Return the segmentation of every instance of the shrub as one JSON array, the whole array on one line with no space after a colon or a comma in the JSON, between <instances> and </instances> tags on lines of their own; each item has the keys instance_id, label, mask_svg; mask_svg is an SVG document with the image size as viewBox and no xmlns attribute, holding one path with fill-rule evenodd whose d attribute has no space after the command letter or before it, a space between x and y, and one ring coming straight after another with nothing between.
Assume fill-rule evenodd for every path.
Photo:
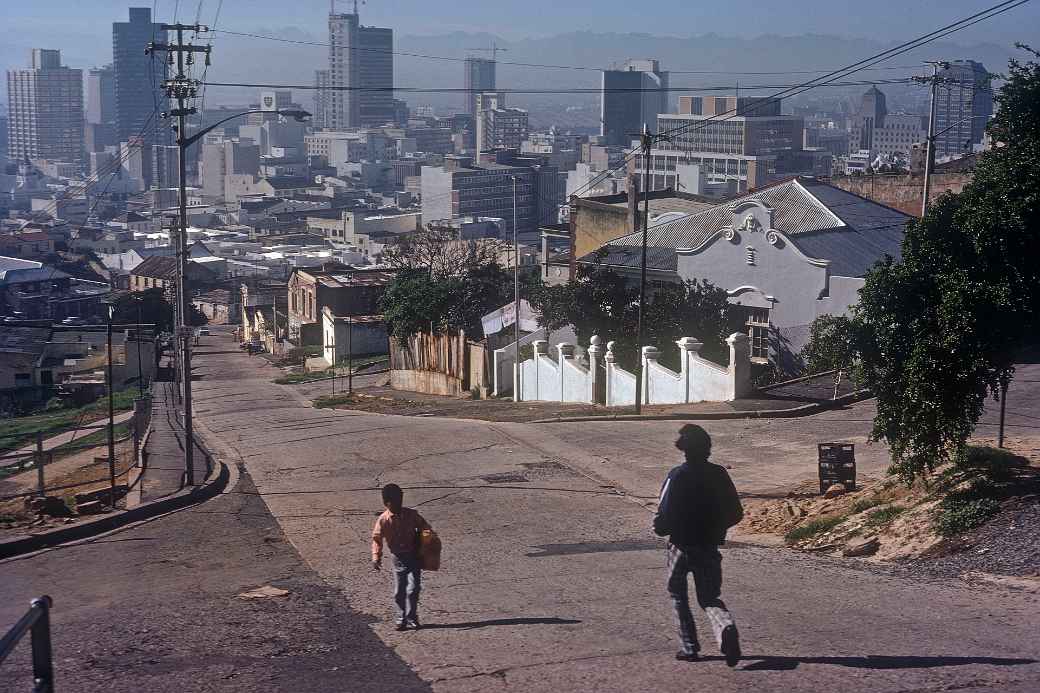
<instances>
[{"instance_id":1,"label":"shrub","mask_svg":"<svg viewBox=\"0 0 1040 693\"><path fill-rule=\"evenodd\" d=\"M839 516L832 516L813 520L792 529L785 534L785 541L789 544L796 543L823 533L835 527L843 521L845 517Z\"/></svg>"},{"instance_id":2,"label":"shrub","mask_svg":"<svg viewBox=\"0 0 1040 693\"><path fill-rule=\"evenodd\" d=\"M871 527L880 527L888 524L899 515L906 511L906 507L896 506L891 506L874 511L869 514L866 524Z\"/></svg>"},{"instance_id":3,"label":"shrub","mask_svg":"<svg viewBox=\"0 0 1040 693\"><path fill-rule=\"evenodd\" d=\"M963 492L956 492L949 495L938 505L933 524L935 530L940 536L951 537L980 526L999 511L1000 507L998 501L991 497L982 495L973 490Z\"/></svg>"}]
</instances>

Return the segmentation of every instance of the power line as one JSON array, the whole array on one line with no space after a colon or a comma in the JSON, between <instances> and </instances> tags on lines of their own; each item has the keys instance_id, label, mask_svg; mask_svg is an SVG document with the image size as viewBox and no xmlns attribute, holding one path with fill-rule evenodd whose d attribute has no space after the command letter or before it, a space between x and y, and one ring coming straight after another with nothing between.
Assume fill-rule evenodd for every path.
<instances>
[{"instance_id":1,"label":"power line","mask_svg":"<svg viewBox=\"0 0 1040 693\"><path fill-rule=\"evenodd\" d=\"M310 84L235 83L223 82L202 82L203 86L225 87L360 92L446 93L482 93L489 92L513 94L577 94L630 93L636 94L649 93L723 91L733 91L737 85L687 85L658 88L586 88L575 87L554 89L530 88L482 89L459 87L368 87L342 86L319 86ZM909 84L911 80L907 78L834 82L819 86L841 87L901 84ZM774 89L794 89L803 85L740 85L740 89L751 90Z\"/></svg>"},{"instance_id":2,"label":"power line","mask_svg":"<svg viewBox=\"0 0 1040 693\"><path fill-rule=\"evenodd\" d=\"M738 75L750 75L755 76L778 75L813 74L828 71L822 68L821 70L759 71L689 70L668 70L668 74ZM470 58L414 53L410 52L355 46L346 47L337 45L337 49L357 51L386 53L400 56L454 62L465 62ZM324 47L330 47L331 43L296 39L227 30L214 31L232 36L258 39L291 44ZM558 69L600 72L609 69L601 67L535 63L494 60L497 65L547 69ZM893 66L875 69L884 70L917 69L918 65L910 66Z\"/></svg>"},{"instance_id":3,"label":"power line","mask_svg":"<svg viewBox=\"0 0 1040 693\"><path fill-rule=\"evenodd\" d=\"M804 83L791 89L786 89L773 95L759 100L763 101L797 95L872 67L876 64L910 51L985 20L996 16L1024 4L1030 0L1010 0L991 7L899 45ZM738 107L704 120L696 121L658 134L654 137L665 139L684 132L692 128L703 129L713 124L734 118L741 112L753 112L754 105L742 109ZM626 166L640 151L635 148L616 166L607 171L607 176ZM594 180L600 180L598 176L572 194L579 194L592 186ZM559 205L560 209L567 203Z\"/></svg>"}]
</instances>

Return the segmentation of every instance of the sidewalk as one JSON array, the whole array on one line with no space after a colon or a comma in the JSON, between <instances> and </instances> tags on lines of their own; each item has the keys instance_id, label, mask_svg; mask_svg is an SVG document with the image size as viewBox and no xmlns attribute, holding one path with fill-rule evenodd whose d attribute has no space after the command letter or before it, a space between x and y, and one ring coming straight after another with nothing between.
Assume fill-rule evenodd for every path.
<instances>
[{"instance_id":1,"label":"sidewalk","mask_svg":"<svg viewBox=\"0 0 1040 693\"><path fill-rule=\"evenodd\" d=\"M179 417L175 383L157 381L153 386L151 429L144 449L146 462L140 483L138 503L145 503L176 493L185 486L184 446L184 434ZM209 467L208 458L196 441L194 459L196 484L200 483L206 477Z\"/></svg>"}]
</instances>

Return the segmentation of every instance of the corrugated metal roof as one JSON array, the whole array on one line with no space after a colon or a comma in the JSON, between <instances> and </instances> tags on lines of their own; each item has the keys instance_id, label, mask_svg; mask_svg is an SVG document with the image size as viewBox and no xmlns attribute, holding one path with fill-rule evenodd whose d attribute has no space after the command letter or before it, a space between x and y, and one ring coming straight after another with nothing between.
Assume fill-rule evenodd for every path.
<instances>
[{"instance_id":1,"label":"corrugated metal roof","mask_svg":"<svg viewBox=\"0 0 1040 693\"><path fill-rule=\"evenodd\" d=\"M888 255L898 259L906 222L911 217L899 211L811 178L800 178L787 181L725 203L658 226L650 225L647 241L650 248L698 248L732 222L732 208L746 201L759 201L772 209L773 226L790 238L808 256L831 261L831 271L834 275L860 277L876 262ZM637 232L616 239L609 244L611 254L625 255L621 248L635 248L636 263L642 234ZM590 253L582 261L592 261Z\"/></svg>"}]
</instances>

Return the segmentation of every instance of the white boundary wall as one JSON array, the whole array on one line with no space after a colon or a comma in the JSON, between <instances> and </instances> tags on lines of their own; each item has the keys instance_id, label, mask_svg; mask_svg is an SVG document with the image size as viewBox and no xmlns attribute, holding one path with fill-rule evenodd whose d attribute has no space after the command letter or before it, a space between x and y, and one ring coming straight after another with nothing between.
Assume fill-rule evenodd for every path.
<instances>
[{"instance_id":1,"label":"white boundary wall","mask_svg":"<svg viewBox=\"0 0 1040 693\"><path fill-rule=\"evenodd\" d=\"M605 406L626 406L635 404L636 376L617 365L613 342L608 343L604 353L599 336L594 336L587 351L588 368L575 359L575 345L557 344L558 360L548 356L548 343L544 340L533 341L535 357L523 362L521 369L522 400L596 403L596 393L602 388ZM750 352L747 334L733 333L726 341L730 348L730 367L723 367L699 356L703 344L692 337L684 337L676 342L681 358L681 371L677 373L659 364L659 350L649 346L641 349L644 375L642 401L646 404L683 404L704 401L731 401L751 393Z\"/></svg>"}]
</instances>

